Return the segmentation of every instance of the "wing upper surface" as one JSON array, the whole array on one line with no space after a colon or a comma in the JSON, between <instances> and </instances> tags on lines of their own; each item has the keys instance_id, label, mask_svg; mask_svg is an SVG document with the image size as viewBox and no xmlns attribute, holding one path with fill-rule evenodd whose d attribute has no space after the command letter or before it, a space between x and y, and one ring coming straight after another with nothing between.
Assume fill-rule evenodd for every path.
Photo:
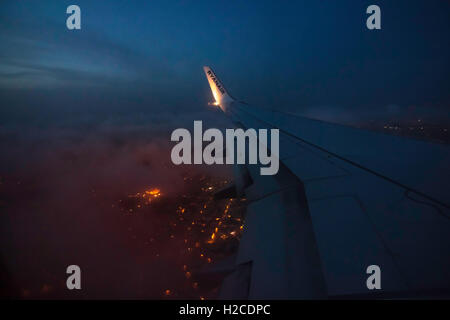
<instances>
[{"instance_id":1,"label":"wing upper surface","mask_svg":"<svg viewBox=\"0 0 450 320\"><path fill-rule=\"evenodd\" d=\"M296 259L307 260L316 268L321 269L328 296L368 294L366 268L370 265L379 265L382 272L382 292L433 292L441 289L448 290L450 285L450 172L448 168L450 153L448 146L409 139L318 121L254 107L234 101L224 103L222 109L237 125L244 128L265 129L276 128L280 130L280 149L281 175L262 178L248 165L254 183L245 190L250 202L246 220L246 227L239 250L237 264L253 262L249 298L285 297L306 297L301 289L306 280L299 273L314 275L313 271ZM307 286L313 298L322 289L322 281L315 275L316 282ZM305 244L317 251L319 259L303 250ZM277 286L264 278L270 275L278 275ZM313 231L313 237L307 237L309 230L306 226L309 222ZM307 220L304 215L303 198L306 200ZM294 176L300 184L292 183ZM275 270L284 270L281 274Z\"/></svg>"}]
</instances>

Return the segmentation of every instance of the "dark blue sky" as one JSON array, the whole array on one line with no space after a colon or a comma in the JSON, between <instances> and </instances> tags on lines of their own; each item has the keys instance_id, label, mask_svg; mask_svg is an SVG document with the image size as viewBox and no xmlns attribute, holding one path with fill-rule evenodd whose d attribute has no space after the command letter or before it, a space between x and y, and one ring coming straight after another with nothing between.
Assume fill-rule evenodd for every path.
<instances>
[{"instance_id":1,"label":"dark blue sky","mask_svg":"<svg viewBox=\"0 0 450 320\"><path fill-rule=\"evenodd\" d=\"M211 95L201 67L206 64L214 68L233 95L250 103L334 121L354 120L396 116L448 119L450 109L449 70L450 44L449 40L450 20L450 1L284 1L115 1L111 0L31 1L3 0L0 5L0 113L3 119L19 120L45 115L91 113L96 114L166 112L176 114L203 110ZM369 4L378 4L382 11L382 31L370 31L365 28L366 9ZM66 7L71 4L80 5L82 14L82 28L79 32L66 30Z\"/></svg>"}]
</instances>

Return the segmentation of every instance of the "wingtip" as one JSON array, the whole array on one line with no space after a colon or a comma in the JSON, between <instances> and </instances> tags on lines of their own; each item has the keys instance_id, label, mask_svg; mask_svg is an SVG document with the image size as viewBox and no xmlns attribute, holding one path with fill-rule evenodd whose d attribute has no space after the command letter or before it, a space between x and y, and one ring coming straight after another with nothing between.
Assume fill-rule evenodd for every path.
<instances>
[{"instance_id":1,"label":"wingtip","mask_svg":"<svg viewBox=\"0 0 450 320\"><path fill-rule=\"evenodd\" d=\"M224 101L234 100L228 93L223 85L217 76L212 69L208 66L203 66L205 74L210 86L213 95L216 102L216 103L220 105Z\"/></svg>"}]
</instances>

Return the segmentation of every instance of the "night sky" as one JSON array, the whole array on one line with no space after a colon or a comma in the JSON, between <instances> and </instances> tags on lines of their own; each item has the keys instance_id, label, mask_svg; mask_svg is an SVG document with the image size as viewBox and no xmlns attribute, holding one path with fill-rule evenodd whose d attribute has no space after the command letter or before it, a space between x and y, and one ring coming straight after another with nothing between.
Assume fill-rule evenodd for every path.
<instances>
[{"instance_id":1,"label":"night sky","mask_svg":"<svg viewBox=\"0 0 450 320\"><path fill-rule=\"evenodd\" d=\"M104 118L116 114L137 114L160 113L177 114L203 111L211 96L201 68L205 64L214 68L233 95L249 103L338 122L352 120L356 122L373 118L411 115L438 120L449 111L449 68L450 44L448 39L450 2L443 1L375 1L382 9L382 31L369 31L365 26L367 6L374 1L219 1L82 1L75 1L81 7L82 29L78 31L66 30L66 8L74 1L10 1L0 3L0 58L1 122L47 119L57 123L84 116Z\"/></svg>"}]
</instances>

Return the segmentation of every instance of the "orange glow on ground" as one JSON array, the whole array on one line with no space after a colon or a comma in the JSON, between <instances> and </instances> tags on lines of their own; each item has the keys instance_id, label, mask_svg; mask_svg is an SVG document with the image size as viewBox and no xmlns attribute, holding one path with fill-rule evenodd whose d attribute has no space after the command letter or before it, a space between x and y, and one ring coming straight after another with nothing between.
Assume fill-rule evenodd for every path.
<instances>
[{"instance_id":1,"label":"orange glow on ground","mask_svg":"<svg viewBox=\"0 0 450 320\"><path fill-rule=\"evenodd\" d=\"M161 190L157 188L153 188L155 189L147 190L146 189L145 193L154 197L157 197L161 195Z\"/></svg>"}]
</instances>

